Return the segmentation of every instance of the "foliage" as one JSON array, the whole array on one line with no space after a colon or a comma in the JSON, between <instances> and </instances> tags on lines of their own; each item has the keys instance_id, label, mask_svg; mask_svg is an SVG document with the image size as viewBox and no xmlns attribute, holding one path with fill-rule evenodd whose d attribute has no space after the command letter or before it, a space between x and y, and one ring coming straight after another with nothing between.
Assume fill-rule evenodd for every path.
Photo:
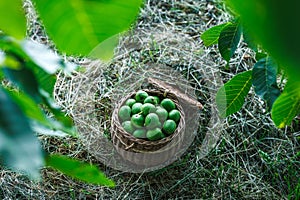
<instances>
[{"instance_id":1,"label":"foliage","mask_svg":"<svg viewBox=\"0 0 300 200\"><path fill-rule=\"evenodd\" d=\"M300 113L300 101L299 90L298 85L292 82L290 82L285 86L284 90L277 100L275 101L274 106L271 112L273 119L274 123L280 128L284 128L285 124L290 124L292 120L296 115Z\"/></svg>"},{"instance_id":2,"label":"foliage","mask_svg":"<svg viewBox=\"0 0 300 200\"><path fill-rule=\"evenodd\" d=\"M220 24L213 27L204 32L201 36L202 41L203 39L204 45L208 46L216 44L218 44L218 41L220 34L224 27L230 24L231 24L231 22L227 22L229 23Z\"/></svg>"},{"instance_id":3,"label":"foliage","mask_svg":"<svg viewBox=\"0 0 300 200\"><path fill-rule=\"evenodd\" d=\"M75 65L67 62L43 45L31 41L26 39L26 20L21 0L0 1L0 14L1 18L0 29L0 52L0 106L0 148L1 162L12 169L26 173L32 178L40 179L39 171L45 164L75 178L91 183L105 185L112 187L114 183L105 177L94 165L78 163L78 161L60 156L46 156L41 147L35 133L62 136L69 135L73 137L78 137L71 118L65 115L55 103L53 96L54 85L56 81L55 73L60 70L70 73L76 69ZM68 1L44 1L34 1L35 5L48 34L60 51L69 55L90 56L97 58L108 59L111 55L118 38L118 34L128 29L137 16L142 0L123 1L119 0L105 1L86 1L82 0Z\"/></svg>"},{"instance_id":4,"label":"foliage","mask_svg":"<svg viewBox=\"0 0 300 200\"><path fill-rule=\"evenodd\" d=\"M300 65L300 59L298 53L300 50L300 40L299 38L300 32L298 20L300 18L299 9L300 5L298 1L289 0L285 1L280 1L264 0L265 1L257 0L248 1L238 0L226 0L228 5L240 18L243 25L248 31L249 35L259 44L263 46L272 57L274 57L279 64L284 67L284 69L288 75L290 80L298 82L300 75L299 67Z\"/></svg>"},{"instance_id":5,"label":"foliage","mask_svg":"<svg viewBox=\"0 0 300 200\"><path fill-rule=\"evenodd\" d=\"M271 57L264 57L257 61L253 67L253 74L252 72L253 79L252 81L255 91L256 94L266 101L268 107L271 109L273 104L277 98L280 94L280 91L277 85L276 74L277 76L277 65Z\"/></svg>"},{"instance_id":6,"label":"foliage","mask_svg":"<svg viewBox=\"0 0 300 200\"><path fill-rule=\"evenodd\" d=\"M5 33L13 36L18 39L22 39L25 37L26 31L26 20L22 11L21 13L22 1L18 0L12 0L10 1L1 1L0 4L0 16L2 20L0 22L0 30L4 31Z\"/></svg>"},{"instance_id":7,"label":"foliage","mask_svg":"<svg viewBox=\"0 0 300 200\"><path fill-rule=\"evenodd\" d=\"M12 101L6 89L0 87L0 111L1 119L0 124L1 128L0 137L0 150L2 155L2 159L4 163L10 167L18 170L25 171L30 174L34 178L38 178L39 174L37 172L43 164L42 153L37 138L33 134L28 120L25 115L15 102Z\"/></svg>"},{"instance_id":8,"label":"foliage","mask_svg":"<svg viewBox=\"0 0 300 200\"><path fill-rule=\"evenodd\" d=\"M248 93L251 87L252 80L252 76L251 75L252 71L247 71L237 75L221 87L218 91L216 96L216 100L219 111L221 116L225 117L236 112L241 109L244 103L244 99L245 97Z\"/></svg>"},{"instance_id":9,"label":"foliage","mask_svg":"<svg viewBox=\"0 0 300 200\"><path fill-rule=\"evenodd\" d=\"M290 124L294 117L299 114L300 95L299 86L298 75L293 74L296 68L294 64L300 59L294 54L285 55L291 50L283 49L279 49L286 43L290 42L287 38L282 36L282 32L274 30L278 25L272 20L265 19L262 13L264 11L269 15L274 14L272 10L268 9L267 5L272 4L272 7L276 7L275 12L281 9L276 6L270 1L265 1L261 4L257 1L253 1L245 3L238 0L228 0L228 4L232 7L236 16L234 21L225 23L211 28L204 32L201 37L206 47L215 44L218 39L218 48L222 57L226 60L228 64L242 38L248 45L252 49L256 52L256 58L257 62L254 65L252 70L248 71L252 81L252 85L256 94L266 101L267 109L271 112L273 120L277 127L281 128ZM242 86L245 82L244 77L239 74L219 89L216 100L221 116L225 117L238 111L243 105L244 99L250 88L246 90ZM282 94L277 84L277 79L279 75L279 64L283 72L287 72L289 85L294 85L292 90L287 85ZM289 27L291 32L295 31L295 27ZM268 50L267 52L258 47L262 47ZM265 24L272 24L272 28L268 29L271 27ZM276 41L277 46L274 45L273 41ZM269 36L274 39L269 40ZM239 83L242 85L235 85Z\"/></svg>"},{"instance_id":10,"label":"foliage","mask_svg":"<svg viewBox=\"0 0 300 200\"><path fill-rule=\"evenodd\" d=\"M132 23L138 13L141 2L141 0L132 0L126 1L122 0L100 1L91 1L75 0L71 1L49 0L40 1L35 0L36 8L42 19L47 32L56 45L58 49L69 54L76 55L90 55L96 58L106 58L102 55L97 53L102 47L101 43L106 40L113 45L109 47L115 47L117 41L115 35L128 29L128 28ZM108 50L113 51L111 48Z\"/></svg>"},{"instance_id":11,"label":"foliage","mask_svg":"<svg viewBox=\"0 0 300 200\"><path fill-rule=\"evenodd\" d=\"M235 22L236 23L230 23L224 27L220 33L220 35L218 41L218 45L220 53L224 59L228 62L233 55L236 49L241 37L241 28L240 24Z\"/></svg>"},{"instance_id":12,"label":"foliage","mask_svg":"<svg viewBox=\"0 0 300 200\"><path fill-rule=\"evenodd\" d=\"M96 166L91 165L80 162L61 155L49 155L46 160L46 165L55 169L57 169L65 174L77 179L84 181L88 183L97 184L104 184L110 187L114 187L115 183L109 179L107 179L103 173L99 172L99 171Z\"/></svg>"}]
</instances>

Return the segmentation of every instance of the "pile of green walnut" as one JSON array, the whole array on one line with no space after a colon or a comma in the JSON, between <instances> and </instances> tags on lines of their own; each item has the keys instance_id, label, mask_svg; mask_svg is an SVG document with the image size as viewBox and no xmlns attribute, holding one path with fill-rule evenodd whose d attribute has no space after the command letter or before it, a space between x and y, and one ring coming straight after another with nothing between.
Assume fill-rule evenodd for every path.
<instances>
[{"instance_id":1,"label":"pile of green walnut","mask_svg":"<svg viewBox=\"0 0 300 200\"><path fill-rule=\"evenodd\" d=\"M174 133L177 127L180 120L180 113L175 104L171 99L167 98L161 99L157 96L152 96L142 90L138 90L134 97L126 100L125 104L120 107L118 114L119 118L125 131L131 134L137 138L144 139L152 141L161 139Z\"/></svg>"}]
</instances>

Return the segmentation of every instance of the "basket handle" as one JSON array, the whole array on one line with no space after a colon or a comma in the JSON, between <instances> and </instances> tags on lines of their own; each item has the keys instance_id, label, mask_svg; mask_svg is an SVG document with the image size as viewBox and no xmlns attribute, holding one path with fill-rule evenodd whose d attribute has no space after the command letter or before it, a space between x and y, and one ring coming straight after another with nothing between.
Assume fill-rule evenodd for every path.
<instances>
[{"instance_id":1,"label":"basket handle","mask_svg":"<svg viewBox=\"0 0 300 200\"><path fill-rule=\"evenodd\" d=\"M175 94L180 98L189 103L199 108L199 109L203 109L203 105L201 103L190 97L177 88L175 88L172 86L160 80L153 78L147 78L148 83L149 83L167 92L170 91Z\"/></svg>"}]
</instances>

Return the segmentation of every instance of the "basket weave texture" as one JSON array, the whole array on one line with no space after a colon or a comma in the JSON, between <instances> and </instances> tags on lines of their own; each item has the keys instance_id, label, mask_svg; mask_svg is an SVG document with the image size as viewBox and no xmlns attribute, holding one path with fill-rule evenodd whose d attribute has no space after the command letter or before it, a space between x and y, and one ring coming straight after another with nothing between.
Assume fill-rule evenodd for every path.
<instances>
[{"instance_id":1,"label":"basket weave texture","mask_svg":"<svg viewBox=\"0 0 300 200\"><path fill-rule=\"evenodd\" d=\"M164 91L159 89L153 90L145 90L149 95L156 96L160 98L168 98L174 101L175 104L181 115L181 117L177 127L174 133L169 136L157 141L150 141L148 140L135 138L134 136L124 130L122 126L118 116L118 112L121 106L125 104L126 100L130 98L134 98L136 92L132 92L126 96L122 98L119 102L115 107L112 114L111 129L111 133L113 144L118 152L118 153L122 155L124 159L128 160L137 164L143 164L151 162L153 164L158 164L166 160L175 154L180 147L181 142L183 137L185 126L185 115L182 107L175 94L168 91ZM159 155L156 157L154 156Z\"/></svg>"}]
</instances>

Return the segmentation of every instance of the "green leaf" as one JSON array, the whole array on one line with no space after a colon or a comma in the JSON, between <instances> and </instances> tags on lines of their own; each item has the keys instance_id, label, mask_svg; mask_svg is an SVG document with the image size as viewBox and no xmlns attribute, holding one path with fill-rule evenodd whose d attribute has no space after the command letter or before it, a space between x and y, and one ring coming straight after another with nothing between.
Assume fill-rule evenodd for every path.
<instances>
[{"instance_id":1,"label":"green leaf","mask_svg":"<svg viewBox=\"0 0 300 200\"><path fill-rule=\"evenodd\" d=\"M41 148L38 139L34 135L31 129L27 119L19 107L10 98L5 89L0 86L0 114L1 118L0 123L0 152L3 163L12 169L26 173L34 179L39 179L40 177L39 171L43 164L43 157Z\"/></svg>"},{"instance_id":2,"label":"green leaf","mask_svg":"<svg viewBox=\"0 0 300 200\"><path fill-rule=\"evenodd\" d=\"M5 61L1 64L6 66L6 67L14 69L21 68L22 65L32 70L36 68L40 68L49 74L54 74L60 69L64 70L64 72L69 73L73 71L77 66L67 62L64 62L62 58L51 50L46 46L32 41L27 40L17 41L13 38L8 36L0 36L0 48L7 54L6 57L11 57L8 63ZM10 61L14 59L16 61Z\"/></svg>"},{"instance_id":3,"label":"green leaf","mask_svg":"<svg viewBox=\"0 0 300 200\"><path fill-rule=\"evenodd\" d=\"M61 109L56 103L50 95L50 94L43 90L40 90L40 94L41 93L44 105L47 106L49 112L53 115L53 119L48 119L48 121L53 125L49 128L55 129L53 131L59 130L64 132L74 137L76 137L79 135L78 134L75 127L74 126L72 118L67 115L63 112L62 113ZM35 126L35 130L40 130L43 128Z\"/></svg>"},{"instance_id":4,"label":"green leaf","mask_svg":"<svg viewBox=\"0 0 300 200\"><path fill-rule=\"evenodd\" d=\"M75 69L75 65L70 65L65 64L61 57L60 57L51 50L46 46L32 41L26 40L22 40L19 45L20 47L33 62L47 73L49 74L53 74L59 70L59 69L63 69L67 72L71 72Z\"/></svg>"},{"instance_id":5,"label":"green leaf","mask_svg":"<svg viewBox=\"0 0 300 200\"><path fill-rule=\"evenodd\" d=\"M243 27L243 38L245 43L247 43L248 47L252 49L253 51L257 51L258 50L258 46L253 38L252 37L250 33L249 35L249 31L247 27Z\"/></svg>"},{"instance_id":6,"label":"green leaf","mask_svg":"<svg viewBox=\"0 0 300 200\"><path fill-rule=\"evenodd\" d=\"M36 7L45 26L47 33L54 42L59 50L74 55L88 55L97 46L102 42L111 37L128 29L137 17L142 1L143 0L130 0L126 1L122 0L108 0L96 1L88 0L90 1L82 0L65 1L55 0L34 0ZM97 58L101 58L101 55L97 55Z\"/></svg>"},{"instance_id":7,"label":"green leaf","mask_svg":"<svg viewBox=\"0 0 300 200\"><path fill-rule=\"evenodd\" d=\"M210 28L203 33L202 32L201 38L205 46L210 46L216 44L218 44L218 41L220 34L224 27L232 23L229 22L228 23L224 23Z\"/></svg>"},{"instance_id":8,"label":"green leaf","mask_svg":"<svg viewBox=\"0 0 300 200\"><path fill-rule=\"evenodd\" d=\"M266 53L260 52L256 52L255 58L257 62L258 61L262 59L267 57L268 55Z\"/></svg>"},{"instance_id":9,"label":"green leaf","mask_svg":"<svg viewBox=\"0 0 300 200\"><path fill-rule=\"evenodd\" d=\"M230 115L240 110L244 103L245 96L247 95L251 87L252 81L252 72L250 69L249 71L243 72L238 74L220 88L217 93L216 97L216 101L219 112L221 117L225 117Z\"/></svg>"},{"instance_id":10,"label":"green leaf","mask_svg":"<svg viewBox=\"0 0 300 200\"><path fill-rule=\"evenodd\" d=\"M0 85L2 80L3 82L4 76L3 71L1 69L0 72ZM1 68L1 64L0 66Z\"/></svg>"},{"instance_id":11,"label":"green leaf","mask_svg":"<svg viewBox=\"0 0 300 200\"><path fill-rule=\"evenodd\" d=\"M29 69L22 67L21 69L17 70L12 69L8 68L4 68L2 69L6 77L13 83L29 95L36 101L34 102L40 103L41 101L41 97L39 93L38 83L32 71Z\"/></svg>"},{"instance_id":12,"label":"green leaf","mask_svg":"<svg viewBox=\"0 0 300 200\"><path fill-rule=\"evenodd\" d=\"M117 45L119 41L119 35L116 35L109 38L102 42L97 46L90 52L89 57L94 58L99 58L103 60L104 61L108 61L113 58L114 54L114 50Z\"/></svg>"},{"instance_id":13,"label":"green leaf","mask_svg":"<svg viewBox=\"0 0 300 200\"><path fill-rule=\"evenodd\" d=\"M7 93L13 102L17 104L24 114L30 119L31 119L30 124L31 128L36 132L45 135L67 136L65 135L67 134L76 137L77 137L77 133L75 129L75 127L70 126L68 121L67 127L63 123L65 122L57 121L55 120L46 116L45 114L37 104L28 96L22 92L13 90L14 91L7 91ZM71 120L70 118L66 117L68 119L63 119L65 120Z\"/></svg>"},{"instance_id":14,"label":"green leaf","mask_svg":"<svg viewBox=\"0 0 300 200\"><path fill-rule=\"evenodd\" d=\"M272 109L271 114L273 121L278 128L283 128L291 123L294 118L300 113L300 94L298 86L299 83L295 82L291 81L293 82L288 82L283 92L277 99L274 103Z\"/></svg>"},{"instance_id":15,"label":"green leaf","mask_svg":"<svg viewBox=\"0 0 300 200\"><path fill-rule=\"evenodd\" d=\"M23 1L21 0L3 0L1 1L0 2L0 30L2 30L7 34L11 35L18 39L22 39L25 38L26 34L26 21L25 14L22 8Z\"/></svg>"},{"instance_id":16,"label":"green leaf","mask_svg":"<svg viewBox=\"0 0 300 200\"><path fill-rule=\"evenodd\" d=\"M13 56L18 55L24 55L23 51L20 51L19 44L18 46L18 41L16 41L16 39L10 36L0 34L0 47L1 51L2 51L6 54L12 54L13 52Z\"/></svg>"},{"instance_id":17,"label":"green leaf","mask_svg":"<svg viewBox=\"0 0 300 200\"><path fill-rule=\"evenodd\" d=\"M39 88L43 90L49 94L51 98L53 98L53 94L56 81L56 76L51 74L46 73L44 70L38 67L33 67L35 68L32 68L38 83Z\"/></svg>"},{"instance_id":18,"label":"green leaf","mask_svg":"<svg viewBox=\"0 0 300 200\"><path fill-rule=\"evenodd\" d=\"M20 61L15 58L15 57L10 55L6 55L3 62L0 65L1 68L6 68L4 67L14 70L18 70L23 67L22 66L22 65Z\"/></svg>"},{"instance_id":19,"label":"green leaf","mask_svg":"<svg viewBox=\"0 0 300 200\"><path fill-rule=\"evenodd\" d=\"M290 81L298 81L300 76L300 72L299 68L300 64L300 58L299 54L300 50L300 30L298 24L299 24L300 14L299 10L300 6L299 1L292 0L280 1L264 0L253 0L249 1L241 0L227 0L228 5L240 16L243 27L247 27L252 38L259 44L277 61L280 66L283 66L288 76Z\"/></svg>"},{"instance_id":20,"label":"green leaf","mask_svg":"<svg viewBox=\"0 0 300 200\"><path fill-rule=\"evenodd\" d=\"M41 91L43 98L43 100L45 104L49 110L55 116L52 116L63 124L63 126L71 128L73 127L73 123L72 119L63 112L62 113L61 109L51 97L47 92Z\"/></svg>"},{"instance_id":21,"label":"green leaf","mask_svg":"<svg viewBox=\"0 0 300 200\"><path fill-rule=\"evenodd\" d=\"M8 78L32 97L37 101L35 102L40 102L41 100L39 93L39 89L46 91L52 96L54 86L56 79L54 73L59 69L63 69L67 71L73 70L63 63L63 60L51 51L46 47L42 45L32 42L26 40L19 42L16 41L12 38L5 37L1 42L3 47L4 47L7 55L5 61L2 65L8 69L4 69L5 74Z\"/></svg>"},{"instance_id":22,"label":"green leaf","mask_svg":"<svg viewBox=\"0 0 300 200\"><path fill-rule=\"evenodd\" d=\"M239 23L231 23L229 24L223 28L220 34L218 41L218 48L223 58L228 62L233 55L240 41L241 35L241 27Z\"/></svg>"},{"instance_id":23,"label":"green leaf","mask_svg":"<svg viewBox=\"0 0 300 200\"><path fill-rule=\"evenodd\" d=\"M66 131L56 130L50 129L37 123L34 121L32 122L30 123L32 124L30 124L33 131L41 135L54 136L63 137L67 137L65 136L70 135L72 134L67 134L67 132Z\"/></svg>"},{"instance_id":24,"label":"green leaf","mask_svg":"<svg viewBox=\"0 0 300 200\"><path fill-rule=\"evenodd\" d=\"M12 55L14 59L20 66L18 70L4 68L3 70L6 76L20 88L22 89L34 99L36 103L42 103L42 100L53 114L55 119L59 122L51 121L51 128L61 130L73 136L78 136L73 125L72 119L63 113L54 101L52 95L56 78L51 74L56 72L60 67L67 71L73 69L69 63L64 64L61 59L50 51L44 46L31 42L26 41L18 42L9 37L2 37L0 40L0 46L6 50L6 54ZM43 65L41 67L37 64Z\"/></svg>"},{"instance_id":25,"label":"green leaf","mask_svg":"<svg viewBox=\"0 0 300 200\"><path fill-rule=\"evenodd\" d=\"M67 126L64 125L64 121L55 121L54 119L48 118L38 105L28 96L24 93L20 91L12 90L14 91L7 91L7 93L13 102L16 103L25 115L32 120L30 123L31 128L36 132L41 134L46 135L67 136L65 135L68 134L72 136L77 137L77 133L74 126L73 128L69 123L70 118L66 117L64 117L68 119L62 119L64 120L68 120L67 125Z\"/></svg>"},{"instance_id":26,"label":"green leaf","mask_svg":"<svg viewBox=\"0 0 300 200\"><path fill-rule=\"evenodd\" d=\"M31 41L25 40L23 40L20 44L20 46L25 53L30 57L32 61L49 74L52 74L56 72L61 66L62 59L51 51L45 46Z\"/></svg>"},{"instance_id":27,"label":"green leaf","mask_svg":"<svg viewBox=\"0 0 300 200\"><path fill-rule=\"evenodd\" d=\"M271 109L274 102L278 97L280 95L280 91L277 85L277 70L278 66L277 65L273 59L269 57L265 57L260 60L254 65L252 75L252 83L254 87L256 94L260 97L267 102L269 109Z\"/></svg>"},{"instance_id":28,"label":"green leaf","mask_svg":"<svg viewBox=\"0 0 300 200\"><path fill-rule=\"evenodd\" d=\"M1 66L4 62L6 57L5 54L5 53L0 50L0 64Z\"/></svg>"},{"instance_id":29,"label":"green leaf","mask_svg":"<svg viewBox=\"0 0 300 200\"><path fill-rule=\"evenodd\" d=\"M24 93L20 91L20 92L15 91L17 90L13 90L11 91L7 91L7 93L14 103L16 103L25 115L29 118L37 121L42 124L46 126L50 126L50 124L48 121L46 116L45 115L36 103L28 96Z\"/></svg>"},{"instance_id":30,"label":"green leaf","mask_svg":"<svg viewBox=\"0 0 300 200\"><path fill-rule=\"evenodd\" d=\"M49 155L46 160L46 165L60 171L61 172L76 179L84 181L89 183L111 187L115 187L115 183L111 180L105 177L105 175L101 172L100 172L96 166L89 164L60 155Z\"/></svg>"},{"instance_id":31,"label":"green leaf","mask_svg":"<svg viewBox=\"0 0 300 200\"><path fill-rule=\"evenodd\" d=\"M60 69L67 73L71 72L77 67L74 65L63 61L63 59L56 54L54 52L44 45L33 42L28 40L24 40L20 42L13 41L7 42L8 50L7 48L8 53L13 55L17 58L18 66L22 65L32 71L38 84L38 87L49 93L51 97L52 96L56 79L55 73ZM20 62L24 60L27 62Z\"/></svg>"}]
</instances>

